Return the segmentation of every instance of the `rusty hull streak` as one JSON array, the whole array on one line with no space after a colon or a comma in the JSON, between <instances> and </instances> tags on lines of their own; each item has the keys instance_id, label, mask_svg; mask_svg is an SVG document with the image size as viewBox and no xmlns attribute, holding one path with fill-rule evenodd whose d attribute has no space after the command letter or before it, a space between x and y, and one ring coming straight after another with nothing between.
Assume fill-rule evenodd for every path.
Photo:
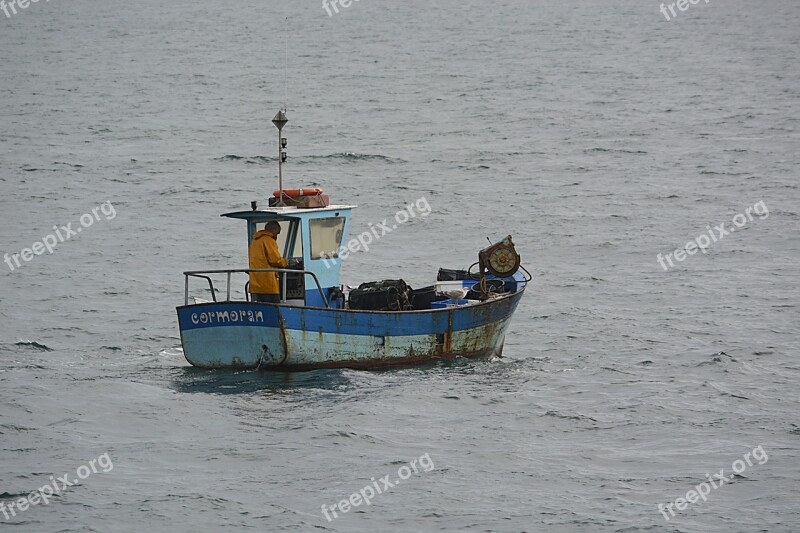
<instances>
[{"instance_id":1,"label":"rusty hull streak","mask_svg":"<svg viewBox=\"0 0 800 533\"><path fill-rule=\"evenodd\" d=\"M273 366L279 366L285 363L288 357L289 349L288 345L288 341L286 333L285 321L282 314L281 308L279 305L277 309L277 314L279 321L279 327L281 334L281 341L283 349L283 358L281 362Z\"/></svg>"},{"instance_id":2,"label":"rusty hull streak","mask_svg":"<svg viewBox=\"0 0 800 533\"><path fill-rule=\"evenodd\" d=\"M468 331L466 339L458 346L452 349L449 353L453 352L457 353L479 351L481 347L486 345L486 339L493 339L492 345L497 345L497 337L503 332L497 330L504 321L488 322L490 314L489 308L485 308L480 311L484 316L485 324Z\"/></svg>"},{"instance_id":3,"label":"rusty hull streak","mask_svg":"<svg viewBox=\"0 0 800 533\"><path fill-rule=\"evenodd\" d=\"M454 347L453 342L453 323L454 309L448 309L448 328L444 335L444 344L438 344L435 334L430 345L415 349L413 345L409 348L408 356L400 358L375 358L367 360L346 360L293 364L265 367L263 371L304 371L320 369L337 369L374 370L402 366L409 366L422 363L463 357L473 359L485 359L495 356L501 356L506 335L499 339L496 338L503 333L501 325L506 321L488 322L472 331ZM490 305L480 310L487 321L491 314ZM390 340L386 338L386 342L381 351L385 354ZM484 348L488 340L492 341L492 347Z\"/></svg>"},{"instance_id":4,"label":"rusty hull streak","mask_svg":"<svg viewBox=\"0 0 800 533\"><path fill-rule=\"evenodd\" d=\"M402 358L374 359L367 361L358 361L354 360L344 361L330 361L317 363L280 365L280 367L271 366L263 368L264 372L277 371L304 371L324 369L343 369L366 370L375 370L403 366L409 366L431 361L453 359L460 357L475 359L488 358L496 354L496 350L490 348L483 350L444 355L436 355L432 354L406 357Z\"/></svg>"},{"instance_id":5,"label":"rusty hull streak","mask_svg":"<svg viewBox=\"0 0 800 533\"><path fill-rule=\"evenodd\" d=\"M434 337L427 353L414 350L413 344L409 349L408 356L400 358L377 358L366 360L356 360L356 359L310 363L292 364L262 367L262 371L305 371L321 369L338 369L373 370L413 365L432 361L454 359L458 357L473 359L487 359L493 356L501 357L505 336L500 339L499 347L495 347L498 343L493 341L493 347L487 348L478 348L478 346L484 345L487 339L496 339L499 333L498 329L503 321L499 321L479 327L465 340L461 346L443 353L437 353L437 348L441 346ZM448 333L445 338L450 338Z\"/></svg>"},{"instance_id":6,"label":"rusty hull streak","mask_svg":"<svg viewBox=\"0 0 800 533\"><path fill-rule=\"evenodd\" d=\"M451 307L448 311L448 327L446 333L445 331L444 340L443 352L445 355L452 353L452 344L453 322L454 311Z\"/></svg>"},{"instance_id":7,"label":"rusty hull streak","mask_svg":"<svg viewBox=\"0 0 800 533\"><path fill-rule=\"evenodd\" d=\"M341 369L372 370L411 365L439 360L446 360L461 357L472 359L483 359L501 355L505 338L502 339L499 349L491 348L475 349L475 345L485 338L484 332L476 331L473 337L465 342L461 349L456 351L450 350L443 353L437 353L437 347L441 346L434 337L430 353L418 352L410 347L408 357L362 360L329 361L314 363L292 364L285 364L287 357L287 341L283 325L283 320L279 313L284 351L284 358L280 363L263 366L259 370L266 372L306 371L321 369ZM219 364L212 365L195 365L199 368L218 370L254 370L259 368L257 364L250 365L240 364ZM495 336L498 323L486 324L484 328L491 327L491 336ZM445 336L448 345L450 341L449 331Z\"/></svg>"}]
</instances>

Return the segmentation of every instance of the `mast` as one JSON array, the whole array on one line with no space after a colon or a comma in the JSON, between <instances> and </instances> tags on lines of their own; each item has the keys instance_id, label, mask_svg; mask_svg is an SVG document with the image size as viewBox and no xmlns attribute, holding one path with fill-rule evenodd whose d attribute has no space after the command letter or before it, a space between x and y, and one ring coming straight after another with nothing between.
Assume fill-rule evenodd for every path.
<instances>
[{"instance_id":1,"label":"mast","mask_svg":"<svg viewBox=\"0 0 800 533\"><path fill-rule=\"evenodd\" d=\"M287 148L287 139L282 136L282 130L288 120L284 111L280 109L271 122L278 128L278 145L279 155L278 159L279 167L279 196L277 205L281 206L284 205L283 200L282 171L282 166L287 158L286 146Z\"/></svg>"}]
</instances>

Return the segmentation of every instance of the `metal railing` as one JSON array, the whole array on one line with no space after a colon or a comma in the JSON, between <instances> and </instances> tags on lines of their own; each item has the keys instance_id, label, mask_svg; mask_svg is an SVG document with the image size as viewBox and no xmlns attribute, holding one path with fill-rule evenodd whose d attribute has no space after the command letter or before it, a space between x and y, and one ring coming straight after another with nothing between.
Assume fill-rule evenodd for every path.
<instances>
[{"instance_id":1,"label":"metal railing","mask_svg":"<svg viewBox=\"0 0 800 533\"><path fill-rule=\"evenodd\" d=\"M227 289L225 301L231 301L231 275L235 273L270 272L281 273L282 283L282 297L281 302L286 303L286 274L301 274L310 275L315 282L320 295L326 307L330 307L329 303L318 279L315 273L307 270L283 269L269 268L267 269L231 269L217 270L195 271L187 271L183 273L185 277L185 305L188 305L189 299L189 277L195 277L207 280L213 301L217 302L213 281L209 274L227 274Z\"/></svg>"}]
</instances>

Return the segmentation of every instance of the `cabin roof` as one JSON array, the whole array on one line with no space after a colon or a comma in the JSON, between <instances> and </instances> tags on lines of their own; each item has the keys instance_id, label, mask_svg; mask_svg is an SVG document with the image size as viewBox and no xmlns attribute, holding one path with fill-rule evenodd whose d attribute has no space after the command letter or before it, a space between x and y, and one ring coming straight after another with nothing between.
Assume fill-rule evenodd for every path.
<instances>
[{"instance_id":1,"label":"cabin roof","mask_svg":"<svg viewBox=\"0 0 800 533\"><path fill-rule=\"evenodd\" d=\"M307 214L331 211L349 210L358 206L352 205L330 205L326 207L312 208L300 208L291 206L272 207L254 210L225 213L220 216L224 217L247 220L252 219L262 219L292 217L297 218L302 218L303 214Z\"/></svg>"}]
</instances>

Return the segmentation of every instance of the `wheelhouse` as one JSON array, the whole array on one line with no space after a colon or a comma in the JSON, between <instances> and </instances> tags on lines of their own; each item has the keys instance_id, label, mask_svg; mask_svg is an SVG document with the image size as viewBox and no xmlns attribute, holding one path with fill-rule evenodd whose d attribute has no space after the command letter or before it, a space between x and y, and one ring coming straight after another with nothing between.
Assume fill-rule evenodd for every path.
<instances>
[{"instance_id":1,"label":"wheelhouse","mask_svg":"<svg viewBox=\"0 0 800 533\"><path fill-rule=\"evenodd\" d=\"M227 213L221 216L247 221L247 246L258 231L263 230L267 222L274 220L282 226L278 239L278 248L284 258L290 261L291 268L314 273L326 298L321 295L311 274L287 273L281 284L281 300L291 305L326 307L326 299L332 307L341 307L342 299L330 297L340 289L340 276L342 243L347 241L351 211L356 205L331 205L318 208L272 207L265 209Z\"/></svg>"}]
</instances>

